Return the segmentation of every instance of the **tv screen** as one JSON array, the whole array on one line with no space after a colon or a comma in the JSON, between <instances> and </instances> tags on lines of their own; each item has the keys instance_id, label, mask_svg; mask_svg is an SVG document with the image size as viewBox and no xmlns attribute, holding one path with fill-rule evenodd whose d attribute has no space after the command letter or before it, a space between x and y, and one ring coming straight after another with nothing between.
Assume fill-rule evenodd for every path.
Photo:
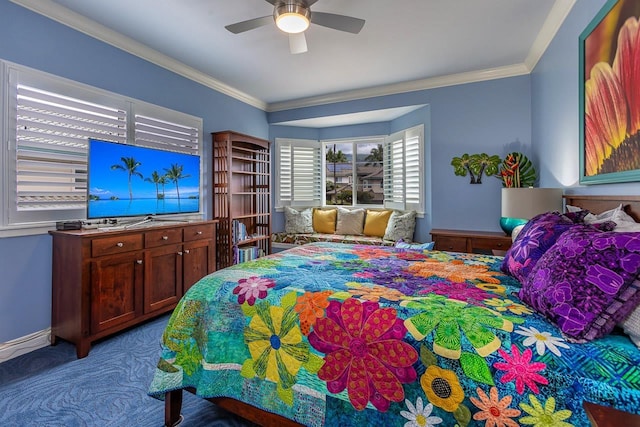
<instances>
[{"instance_id":1,"label":"tv screen","mask_svg":"<svg viewBox=\"0 0 640 427\"><path fill-rule=\"evenodd\" d=\"M87 215L87 219L200 212L200 156L122 144L94 139L89 139Z\"/></svg>"}]
</instances>

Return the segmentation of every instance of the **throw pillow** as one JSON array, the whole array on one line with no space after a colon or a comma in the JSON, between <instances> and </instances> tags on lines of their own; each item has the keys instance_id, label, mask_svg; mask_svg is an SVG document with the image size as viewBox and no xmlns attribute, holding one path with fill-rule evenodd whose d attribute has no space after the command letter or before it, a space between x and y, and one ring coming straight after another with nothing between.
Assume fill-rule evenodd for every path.
<instances>
[{"instance_id":1,"label":"throw pillow","mask_svg":"<svg viewBox=\"0 0 640 427\"><path fill-rule=\"evenodd\" d=\"M317 209L317 208L313 210L313 228L316 233L335 234L335 229L337 213L337 209Z\"/></svg>"},{"instance_id":2,"label":"throw pillow","mask_svg":"<svg viewBox=\"0 0 640 427\"><path fill-rule=\"evenodd\" d=\"M640 306L638 306L626 319L622 321L620 326L622 327L624 331L636 345L640 348Z\"/></svg>"},{"instance_id":3,"label":"throw pillow","mask_svg":"<svg viewBox=\"0 0 640 427\"><path fill-rule=\"evenodd\" d=\"M303 233L313 233L312 214L312 209L310 208L299 211L289 207L284 207L285 221L285 232L298 234Z\"/></svg>"},{"instance_id":4,"label":"throw pillow","mask_svg":"<svg viewBox=\"0 0 640 427\"><path fill-rule=\"evenodd\" d=\"M591 340L606 335L640 303L640 281L636 280L640 272L640 233L620 233L600 231L588 226L576 226L559 237L555 245L542 256L524 283L519 293L519 297L558 326L564 334L578 340Z\"/></svg>"},{"instance_id":5,"label":"throw pillow","mask_svg":"<svg viewBox=\"0 0 640 427\"><path fill-rule=\"evenodd\" d=\"M383 240L397 241L402 240L406 242L409 242L413 240L416 218L416 212L412 211L404 213L399 211L393 211L389 218L389 220L383 238Z\"/></svg>"},{"instance_id":6,"label":"throw pillow","mask_svg":"<svg viewBox=\"0 0 640 427\"><path fill-rule=\"evenodd\" d=\"M364 229L363 234L368 236L383 237L385 233L388 222L392 212L391 210L367 210L366 212Z\"/></svg>"},{"instance_id":7,"label":"throw pillow","mask_svg":"<svg viewBox=\"0 0 640 427\"><path fill-rule=\"evenodd\" d=\"M339 207L337 211L337 221L335 233L345 235L362 235L364 223L365 213L365 209L355 209L351 210Z\"/></svg>"},{"instance_id":8,"label":"throw pillow","mask_svg":"<svg viewBox=\"0 0 640 427\"><path fill-rule=\"evenodd\" d=\"M505 255L501 268L502 271L516 278L523 283L538 261L542 256L556 241L559 236L569 229L576 226L571 220L555 212L548 212L536 216L526 223L522 229L518 234L512 245Z\"/></svg>"},{"instance_id":9,"label":"throw pillow","mask_svg":"<svg viewBox=\"0 0 640 427\"><path fill-rule=\"evenodd\" d=\"M399 241L395 244L395 248L400 249L423 250L432 250L435 244L435 242L431 242L418 244L416 243L412 244L401 241Z\"/></svg>"}]
</instances>

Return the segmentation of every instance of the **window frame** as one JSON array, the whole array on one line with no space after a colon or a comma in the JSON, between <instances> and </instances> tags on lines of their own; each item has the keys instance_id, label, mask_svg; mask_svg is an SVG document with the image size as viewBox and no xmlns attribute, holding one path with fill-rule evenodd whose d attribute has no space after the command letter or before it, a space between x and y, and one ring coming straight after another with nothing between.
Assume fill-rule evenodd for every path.
<instances>
[{"instance_id":1,"label":"window frame","mask_svg":"<svg viewBox=\"0 0 640 427\"><path fill-rule=\"evenodd\" d=\"M157 120L166 120L170 123L178 125L191 126L197 130L197 153L200 157L200 181L204 183L206 165L203 154L203 119L198 117L101 89L58 76L0 59L0 136L2 143L0 162L2 166L2 182L0 186L0 200L4 207L0 216L0 237L20 236L46 233L54 227L57 221L76 220L86 220L86 206L82 208L27 210L18 210L18 191L17 134L18 116L17 111L18 101L17 94L19 85L31 87L59 95L124 111L126 115L126 124L123 130L125 144L136 145L135 135L136 115L142 113ZM207 204L201 203L200 212L182 217L195 219L204 217ZM201 184L200 195L202 201L205 186ZM99 139L110 139L105 136L95 135ZM173 151L183 151L181 148Z\"/></svg>"}]
</instances>

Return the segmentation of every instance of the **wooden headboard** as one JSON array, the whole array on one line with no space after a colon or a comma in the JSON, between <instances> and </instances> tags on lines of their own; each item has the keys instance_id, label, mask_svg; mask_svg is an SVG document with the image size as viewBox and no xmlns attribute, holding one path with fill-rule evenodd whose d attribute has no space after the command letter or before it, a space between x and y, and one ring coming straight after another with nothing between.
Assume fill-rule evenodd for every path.
<instances>
[{"instance_id":1,"label":"wooden headboard","mask_svg":"<svg viewBox=\"0 0 640 427\"><path fill-rule=\"evenodd\" d=\"M633 217L636 222L640 222L640 196L617 196L613 195L609 196L599 195L595 196L591 195L564 195L563 197L565 200L566 204L580 207L586 209L595 214L597 214L607 210L614 209L622 203L624 205L626 213Z\"/></svg>"}]
</instances>

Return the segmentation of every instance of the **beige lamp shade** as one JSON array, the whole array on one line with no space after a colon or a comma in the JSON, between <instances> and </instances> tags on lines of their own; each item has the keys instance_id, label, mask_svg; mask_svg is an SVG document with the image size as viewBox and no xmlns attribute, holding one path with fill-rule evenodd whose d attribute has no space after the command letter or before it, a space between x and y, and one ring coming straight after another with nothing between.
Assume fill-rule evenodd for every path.
<instances>
[{"instance_id":1,"label":"beige lamp shade","mask_svg":"<svg viewBox=\"0 0 640 427\"><path fill-rule=\"evenodd\" d=\"M539 214L550 211L556 211L561 212L563 208L563 203L562 198L563 190L558 188L542 188L527 187L523 188L502 188L501 201L501 216L512 218L530 219Z\"/></svg>"},{"instance_id":2,"label":"beige lamp shade","mask_svg":"<svg viewBox=\"0 0 640 427\"><path fill-rule=\"evenodd\" d=\"M550 188L543 188L526 187L522 188L502 188L501 199L501 213L500 226L507 235L511 235L516 226L522 225L535 216L544 212L555 211L561 212L563 207L562 196L562 189Z\"/></svg>"}]
</instances>

